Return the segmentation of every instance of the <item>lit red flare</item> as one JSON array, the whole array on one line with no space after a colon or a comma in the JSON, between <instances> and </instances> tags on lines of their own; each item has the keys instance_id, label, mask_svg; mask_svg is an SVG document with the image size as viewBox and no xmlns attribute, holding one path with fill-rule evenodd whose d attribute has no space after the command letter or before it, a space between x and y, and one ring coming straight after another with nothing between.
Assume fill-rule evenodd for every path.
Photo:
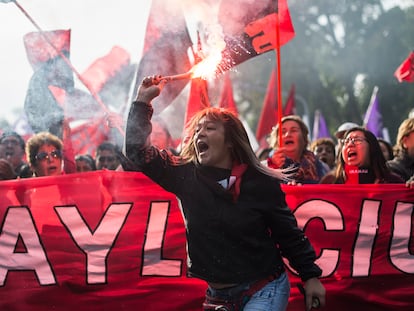
<instances>
[{"instance_id":1,"label":"lit red flare","mask_svg":"<svg viewBox=\"0 0 414 311\"><path fill-rule=\"evenodd\" d=\"M188 72L186 73L180 74L168 76L164 76L156 77L155 79L157 83L161 82L162 81L170 82L171 81L191 79L193 75L193 73L192 72Z\"/></svg>"},{"instance_id":2,"label":"lit red flare","mask_svg":"<svg viewBox=\"0 0 414 311\"><path fill-rule=\"evenodd\" d=\"M216 73L217 64L221 61L221 52L212 53L209 57L207 57L198 63L189 71L185 73L175 75L167 76L160 76L154 79L156 83L163 81L168 82L172 81L181 80L189 80L193 78L199 78L206 79L215 75Z\"/></svg>"}]
</instances>

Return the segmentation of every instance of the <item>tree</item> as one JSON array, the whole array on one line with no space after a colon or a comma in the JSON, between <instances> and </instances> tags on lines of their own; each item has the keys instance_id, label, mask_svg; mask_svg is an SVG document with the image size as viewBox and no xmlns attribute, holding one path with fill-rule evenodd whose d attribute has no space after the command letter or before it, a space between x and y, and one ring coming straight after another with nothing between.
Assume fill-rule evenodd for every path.
<instances>
[{"instance_id":1,"label":"tree","mask_svg":"<svg viewBox=\"0 0 414 311\"><path fill-rule=\"evenodd\" d=\"M414 89L412 84L400 84L393 75L395 69L414 47L414 38L411 33L414 22L414 7L411 3L400 0L392 3L407 3L412 6L404 8L396 7L385 10L384 1L376 0L331 1L323 0L289 0L289 6L296 33L296 37L281 49L283 93L287 93L291 84L295 82L297 93L308 102L310 114L319 108L325 117L332 134L342 122L352 121L361 125L374 85L379 85L379 100L385 126L390 130L391 138L395 138L397 128L400 122L407 117L414 101ZM235 71L233 79L235 86L235 93L239 103L248 103L246 113L253 112L256 117L249 119L255 127L260 110L270 72L275 63L274 53L266 53L239 66ZM297 109L301 115L300 104Z\"/></svg>"}]
</instances>

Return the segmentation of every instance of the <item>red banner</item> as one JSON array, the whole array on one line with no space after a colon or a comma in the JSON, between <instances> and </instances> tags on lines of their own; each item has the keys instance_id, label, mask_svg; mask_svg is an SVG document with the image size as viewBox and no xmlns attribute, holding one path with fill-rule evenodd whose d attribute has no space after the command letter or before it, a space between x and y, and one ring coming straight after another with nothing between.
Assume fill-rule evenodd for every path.
<instances>
[{"instance_id":1,"label":"red banner","mask_svg":"<svg viewBox=\"0 0 414 311\"><path fill-rule=\"evenodd\" d=\"M200 310L205 288L204 281L186 277L185 230L177 200L140 173L105 171L0 182L0 218L1 222L0 243L0 310L89 310ZM323 270L322 280L327 290L327 310L414 310L411 290L414 279L413 235L412 222L414 192L402 185L305 185L303 186L284 186L288 202L316 250L319 264ZM290 272L292 288L289 310L304 310L303 299L296 287L299 280Z\"/></svg>"}]
</instances>

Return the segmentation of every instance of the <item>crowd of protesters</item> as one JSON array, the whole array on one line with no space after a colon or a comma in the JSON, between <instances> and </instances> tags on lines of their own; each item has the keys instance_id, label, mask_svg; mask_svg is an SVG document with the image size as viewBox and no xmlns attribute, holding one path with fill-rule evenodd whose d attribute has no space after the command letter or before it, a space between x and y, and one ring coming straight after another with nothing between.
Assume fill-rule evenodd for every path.
<instances>
[{"instance_id":1,"label":"crowd of protesters","mask_svg":"<svg viewBox=\"0 0 414 311\"><path fill-rule=\"evenodd\" d=\"M282 135L279 134L279 124L274 127L268 138L269 145L257 157L271 168L286 168L291 172L290 184L343 183L400 183L405 182L410 186L414 179L414 118L410 117L404 120L399 127L395 146L355 123L349 122L343 123L334 134L336 141L331 137L320 138L309 142L309 128L298 115L283 116L281 124ZM96 146L94 154L74 154L69 125L63 125L62 138L46 131L34 134L25 141L16 131L6 129L0 132L0 180L56 175L105 169L112 170L122 170L122 147L113 141L105 141ZM158 117L154 119L151 137L151 143L167 150L175 155L179 154L165 121ZM350 178L349 172L358 173Z\"/></svg>"},{"instance_id":2,"label":"crowd of protesters","mask_svg":"<svg viewBox=\"0 0 414 311\"><path fill-rule=\"evenodd\" d=\"M93 147L94 151L92 154L87 153L75 154L73 144L71 138L71 131L69 125L64 121L62 125L61 137L50 132L46 131L41 131L32 135L25 140L22 135L13 130L0 130L0 180L7 180L34 177L54 176L66 174L102 170L122 170L121 162L124 157L122 153L122 146L119 146L114 139L108 139ZM174 142L164 120L159 117L154 123L153 132L151 135L151 141L162 149L167 149L174 154L178 154L174 145ZM111 128L120 125L119 120L115 121L113 115L108 116L107 124Z\"/></svg>"},{"instance_id":3,"label":"crowd of protesters","mask_svg":"<svg viewBox=\"0 0 414 311\"><path fill-rule=\"evenodd\" d=\"M93 171L99 169L117 170L120 163L119 158L120 148L112 142L106 141L97 146L95 155L87 154L74 154L70 139L64 140L49 132L44 131L34 134L25 142L21 135L14 131L4 131L0 137L0 180L7 180L34 177L55 176L79 172Z\"/></svg>"},{"instance_id":4,"label":"crowd of protesters","mask_svg":"<svg viewBox=\"0 0 414 311\"><path fill-rule=\"evenodd\" d=\"M262 271L248 261L240 263L240 267L234 267L235 257L222 257L224 264L213 266L211 258L204 267L205 259L198 261L198 254L223 255L212 247L205 249L204 237L193 234L187 236L194 265L190 267L190 272L208 283L204 308L221 305L225 299L238 299L250 292L246 289L261 285L258 294L271 286L286 289L285 293L277 298L266 301L266 305L287 307L289 288L282 265L275 267L276 263L282 263L281 256L285 256L296 267L305 283L306 292L309 297L317 299L318 305L325 306L325 289L318 279L321 274L319 267L313 262L316 258L311 244L307 242L300 247L285 253L291 246L277 235L277 230L281 225L300 241L305 241L303 233L296 227L294 217L284 206L283 196L275 198L272 193L281 193L279 182L293 185L310 184L405 184L410 188L414 183L414 118L408 118L400 124L394 148L386 141L354 123L347 122L341 125L335 133L336 141L329 137L309 141L309 129L300 116L292 115L283 117L280 124L275 125L269 136L266 152L255 155L237 117L229 111L213 108L201 111L193 118L193 138L183 141L181 152L176 149L165 122L156 118L151 121L152 110L150 102L157 95L145 90L155 86L143 84L144 89L137 101L133 103L126 128L125 146L119 146L111 141L104 141L95 147L95 154L75 154L69 125L63 121L60 137L48 131L41 131L34 134L25 141L16 131L5 130L0 133L0 180L9 180L22 178L56 176L64 174L83 173L99 170L124 170L141 171L183 200L185 214L195 214L193 208L211 194L221 199L223 189L203 187L199 180L216 180L220 184L226 180L231 188L229 174L236 170L243 169L239 174L252 178L251 174L261 176L252 193L260 193L264 196L269 195L266 206L279 206L268 211L271 217L283 212L290 222L281 224L276 216L271 226L275 236L267 240L267 233L263 236L255 236L254 248L264 243L262 260L268 257L270 265ZM248 295L248 303L242 305L248 311L264 303ZM243 278L237 278L237 272L231 273L232 269L251 273ZM285 251L279 253L278 249L269 253L270 245L276 245ZM193 232L207 216L201 213ZM232 239L232 232L226 238L232 247L237 244ZM245 252L248 244L235 251L235 255ZM194 202L196 192L209 194L200 196L200 201ZM232 289L241 290L233 296L226 296ZM229 192L233 196L244 198L244 194ZM236 199L237 204L250 204L250 199L245 202ZM241 210L229 218L233 222ZM309 300L306 305L309 310L314 300ZM114 120L108 120L108 125L114 124ZM198 188L188 192L194 185ZM232 307L239 304L232 301ZM183 181L181 190L179 181ZM261 228L260 232L269 232Z\"/></svg>"}]
</instances>

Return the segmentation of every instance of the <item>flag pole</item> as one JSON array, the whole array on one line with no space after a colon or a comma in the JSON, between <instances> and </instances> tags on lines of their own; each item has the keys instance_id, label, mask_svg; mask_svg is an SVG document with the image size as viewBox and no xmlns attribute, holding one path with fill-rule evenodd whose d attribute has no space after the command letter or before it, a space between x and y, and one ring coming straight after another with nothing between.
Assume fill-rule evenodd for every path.
<instances>
[{"instance_id":1,"label":"flag pole","mask_svg":"<svg viewBox=\"0 0 414 311\"><path fill-rule=\"evenodd\" d=\"M282 122L281 122L283 111L282 103L281 80L281 69L280 46L280 26L279 9L279 5L278 0L276 0L277 2L277 11L278 9L276 16L276 54L277 76L277 112L277 122L279 131L278 132L278 142L279 148L282 144L282 136L283 138L282 129Z\"/></svg>"},{"instance_id":2,"label":"flag pole","mask_svg":"<svg viewBox=\"0 0 414 311\"><path fill-rule=\"evenodd\" d=\"M34 20L20 4L15 0L11 0L24 15L26 16L39 32L40 34L50 46L54 49L70 68L76 76L89 91L107 115L110 115L111 113L107 107L103 102L98 94L89 87L86 82L77 70L72 64L70 60L63 54L64 53L57 48L40 27ZM124 130L117 123L116 127L123 136L125 136Z\"/></svg>"}]
</instances>

